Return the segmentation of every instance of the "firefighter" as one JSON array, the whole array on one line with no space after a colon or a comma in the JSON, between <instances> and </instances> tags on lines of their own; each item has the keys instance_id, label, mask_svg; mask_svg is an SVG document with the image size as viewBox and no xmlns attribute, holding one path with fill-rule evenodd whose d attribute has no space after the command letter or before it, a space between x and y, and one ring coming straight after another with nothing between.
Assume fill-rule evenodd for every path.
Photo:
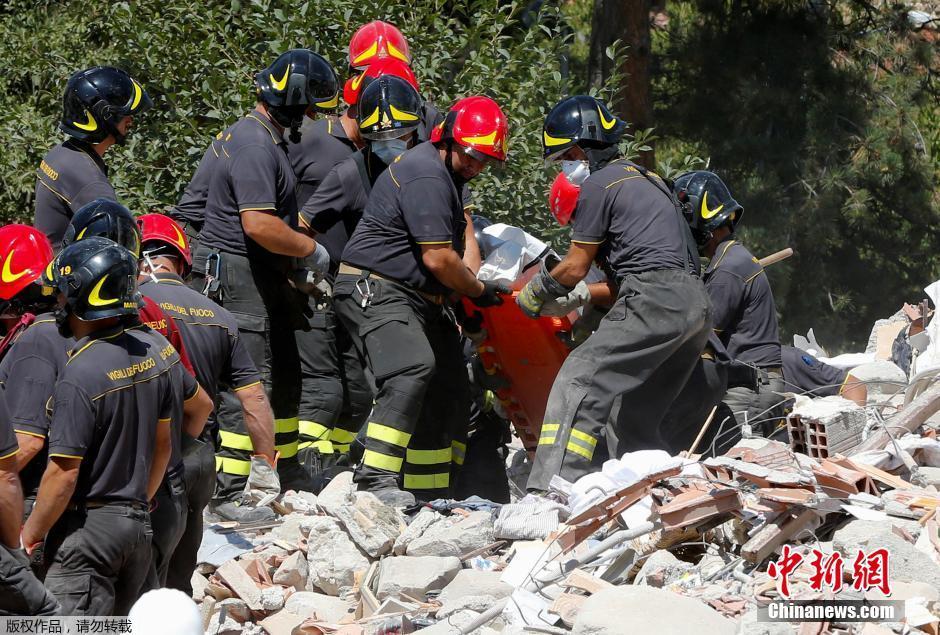
<instances>
[{"instance_id":1,"label":"firefighter","mask_svg":"<svg viewBox=\"0 0 940 635\"><path fill-rule=\"evenodd\" d=\"M55 248L59 249L66 228L74 213L84 205L99 197L115 201L117 197L108 179L108 169L102 157L114 144L124 144L134 119L154 105L149 96L139 83L124 71L113 67L97 66L73 74L68 80L63 100L63 114L58 127L70 138L51 149L42 160L37 171L35 221L35 227L47 235Z\"/></svg>"},{"instance_id":2,"label":"firefighter","mask_svg":"<svg viewBox=\"0 0 940 635\"><path fill-rule=\"evenodd\" d=\"M712 327L733 361L728 371L728 388L717 420L726 428L733 422L736 429L745 424L752 425L756 433L769 437L783 413L782 405L785 400L781 395L785 391L776 307L769 281L757 260L738 240L734 231L743 213L743 208L732 196L728 188L716 174L705 171L694 171L678 176L674 186L677 196L685 209L701 253L711 259L703 277L712 303Z\"/></svg>"},{"instance_id":3,"label":"firefighter","mask_svg":"<svg viewBox=\"0 0 940 635\"><path fill-rule=\"evenodd\" d=\"M182 450L183 436L180 423L175 420L171 460L166 477L157 494L157 507L151 515L154 537L152 543L154 553L153 568L148 576L146 589L162 586L165 580L170 558L185 528L187 509L183 476ZM141 241L140 231L132 213L121 204L103 199L97 199L76 212L63 237L63 246L93 237L103 237L117 243L139 258ZM164 336L174 347L180 357L181 364L189 375L195 375L185 344L175 323L152 299L142 296L143 307L124 317L125 326L133 327L142 323ZM192 405L201 407L208 403L211 412L211 399L201 390L199 397Z\"/></svg>"},{"instance_id":4,"label":"firefighter","mask_svg":"<svg viewBox=\"0 0 940 635\"><path fill-rule=\"evenodd\" d=\"M50 566L44 583L60 602L65 615L127 615L147 575L150 558L150 503L163 481L172 452L173 421L179 421L191 435L201 429L210 410L185 406L199 402L199 384L179 365L179 357L167 340L146 326L125 327L122 318L137 311L141 299L136 285L137 259L131 252L108 239L90 236L64 249L54 261L55 283L64 304L55 314L59 329L77 340L59 377L51 401L52 412L49 431L49 463L43 475L34 509L23 528L21 540L30 555L41 545Z\"/></svg>"},{"instance_id":5,"label":"firefighter","mask_svg":"<svg viewBox=\"0 0 940 635\"><path fill-rule=\"evenodd\" d=\"M45 407L55 382L59 367L64 363L70 340L60 336L49 313L55 306L56 295L53 288L43 283L42 274L53 258L52 246L44 234L33 227L14 224L0 228L0 295L4 304L2 319L6 324L7 334L0 346L0 380L6 394L6 404L19 446L16 461L29 515L46 461L45 443L48 432L48 421Z\"/></svg>"},{"instance_id":6,"label":"firefighter","mask_svg":"<svg viewBox=\"0 0 940 635\"><path fill-rule=\"evenodd\" d=\"M225 502L240 502L247 481L271 483L275 463L283 486L307 489L311 486L298 463L298 406L301 391L296 332L307 328L308 298L290 285L296 261L306 259L305 267L319 277L328 269L329 259L326 249L297 228L296 181L287 153L287 136L296 137L309 108L328 107L338 99L335 72L321 57L306 49L293 49L279 56L270 66L257 74L258 101L255 109L232 126L221 142L220 151L223 156L212 170L205 209L205 218L193 264L192 286L234 314L241 338L261 376L275 416L275 457L256 453L242 419L240 402L230 393L224 394L217 414L222 434L218 466L216 511L232 520L255 520L265 507L226 506Z\"/></svg>"},{"instance_id":7,"label":"firefighter","mask_svg":"<svg viewBox=\"0 0 940 635\"><path fill-rule=\"evenodd\" d=\"M186 236L181 227L169 217L161 214L148 214L137 218L141 229L142 252L139 280L141 293L158 303L176 324L191 354L197 380L214 402L220 389L230 389L241 403L242 415L253 448L260 455L275 456L273 415L258 372L239 334L237 323L232 314L185 284L184 279L190 271L192 260ZM184 451L184 470L188 507L187 525L170 561L166 585L191 594L190 580L203 533L203 511L211 499L215 484L216 460L215 455L219 434L217 423L213 420L198 440L193 440Z\"/></svg>"},{"instance_id":8,"label":"firefighter","mask_svg":"<svg viewBox=\"0 0 940 635\"><path fill-rule=\"evenodd\" d=\"M0 325L3 335L0 345L0 361L23 332L35 319L36 315L50 310L55 305L55 296L52 289L42 284L41 275L53 256L52 246L44 234L31 226L15 224L0 227L0 303Z\"/></svg>"},{"instance_id":9,"label":"firefighter","mask_svg":"<svg viewBox=\"0 0 940 635\"><path fill-rule=\"evenodd\" d=\"M688 449L714 408L718 406L727 390L727 372L730 360L720 339L712 332L690 376L664 416L659 428L661 437L658 446L674 454ZM546 316L564 316L583 307L582 315L575 323L570 341L577 346L586 336L581 333L595 326L594 316L606 312L617 298L617 285L610 280L588 284L582 279L567 295L546 301L539 314ZM560 171L550 189L549 202L550 210L560 225L567 226L574 213L581 187L575 183L584 179L588 170L587 165L577 164L567 171ZM711 447L719 428L711 424L697 448L705 454L712 454ZM731 435L725 435L716 441L715 454L720 454L736 442L738 437ZM611 416L618 416L615 410Z\"/></svg>"},{"instance_id":10,"label":"firefighter","mask_svg":"<svg viewBox=\"0 0 940 635\"><path fill-rule=\"evenodd\" d=\"M566 359L551 389L528 488L545 491L554 473L570 481L598 470L607 458L632 450L659 446L659 426L667 410L690 375L706 343L709 324L708 299L698 274L698 262L689 231L673 194L660 177L620 157L618 143L627 125L593 97L581 95L563 99L546 116L543 131L544 158L562 160L564 171L585 173L573 217L571 245L565 258L549 271L546 263L517 296L517 303L528 316L537 317L546 301L569 294L588 273L595 259L619 287L618 297L596 331ZM620 404L617 418L610 418L618 400Z\"/></svg>"},{"instance_id":11,"label":"firefighter","mask_svg":"<svg viewBox=\"0 0 940 635\"><path fill-rule=\"evenodd\" d=\"M175 220L183 227L189 241L193 254L198 250L198 235L205 221L205 210L210 182L217 166L224 157L223 147L226 142L231 140L232 125L217 134L206 150L194 174L177 204L168 211L169 216ZM319 84L312 91L321 97L314 100L307 111L308 115L300 129L302 136L306 134L306 121L312 121L318 113L330 113L335 112L337 87L335 74L327 61L318 55L311 54L315 57L309 58L310 68L308 72L313 81Z\"/></svg>"},{"instance_id":12,"label":"firefighter","mask_svg":"<svg viewBox=\"0 0 940 635\"><path fill-rule=\"evenodd\" d=\"M400 77L386 74L374 80L361 94L357 119L360 134L367 146L333 168L301 210L300 219L331 254L330 281L334 280L343 250L360 219L376 180L403 151L415 143L421 107L421 99L415 87ZM316 392L305 391L308 417L301 417L301 451L326 455L346 455L359 430L365 423L372 406L372 392L365 375L362 362L347 332L339 323L331 307L327 303L321 311L325 325L315 349L318 355L311 359L311 367L320 369Z\"/></svg>"},{"instance_id":13,"label":"firefighter","mask_svg":"<svg viewBox=\"0 0 940 635\"><path fill-rule=\"evenodd\" d=\"M345 464L349 447L371 406L371 392L358 369L350 368L354 382L350 391L339 391L337 382L347 370L341 368L339 347L352 354L353 348L346 337L336 333L336 319L327 302L312 299L308 330L299 335L298 344L301 363L303 387L300 408L300 428L301 460L308 472L321 484L333 473L332 466ZM418 83L412 70L404 60L388 56L371 58L362 70L350 69L352 74L344 85L343 97L348 106L340 116L305 122L300 142L289 146L288 153L298 179L298 205L302 207L307 204L333 168L363 148L368 141L361 134L357 118L360 96L369 84L379 77L394 76L402 79L417 91ZM334 273L342 245L332 256ZM336 243L340 238L323 235L324 241ZM427 136L422 119L416 128ZM344 420L344 426L332 425L337 420ZM339 226L333 225L331 233L340 232ZM344 231L341 239L344 243L349 233Z\"/></svg>"},{"instance_id":14,"label":"firefighter","mask_svg":"<svg viewBox=\"0 0 940 635\"><path fill-rule=\"evenodd\" d=\"M477 96L460 99L433 133L430 142L419 144L388 167L376 181L362 218L345 247L334 288L334 307L377 383L375 404L367 425L364 457L353 478L360 486L393 505L410 505L416 495L426 500L447 496L451 486L452 442L456 435L465 435L469 408L469 390L459 334L447 298L453 291L468 296L481 307L502 303L501 293L509 292L503 284L478 281L471 266L479 268L479 251L460 191L491 162L505 162L508 129L505 115L492 99Z\"/></svg>"},{"instance_id":15,"label":"firefighter","mask_svg":"<svg viewBox=\"0 0 940 635\"><path fill-rule=\"evenodd\" d=\"M36 577L30 567L29 558L21 547L20 535L23 513L23 492L17 478L19 449L11 422L11 415L6 406L5 393L0 392L0 616L19 615L37 615L46 616L59 614L60 605Z\"/></svg>"}]
</instances>

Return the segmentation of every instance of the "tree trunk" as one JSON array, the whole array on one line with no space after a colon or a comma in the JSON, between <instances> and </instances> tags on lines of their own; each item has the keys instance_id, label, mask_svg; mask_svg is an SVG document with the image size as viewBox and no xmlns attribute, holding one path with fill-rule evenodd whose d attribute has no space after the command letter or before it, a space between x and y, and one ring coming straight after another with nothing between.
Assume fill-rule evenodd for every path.
<instances>
[{"instance_id":1,"label":"tree trunk","mask_svg":"<svg viewBox=\"0 0 940 635\"><path fill-rule=\"evenodd\" d=\"M592 86L599 86L617 70L625 77L615 90L612 108L618 114L626 118L632 131L653 127L650 87L650 16L651 0L594 0L589 66L589 81ZM615 68L614 63L606 54L606 50L618 39L627 46L627 58L619 69ZM643 152L638 162L650 169L655 169L654 151Z\"/></svg>"}]
</instances>

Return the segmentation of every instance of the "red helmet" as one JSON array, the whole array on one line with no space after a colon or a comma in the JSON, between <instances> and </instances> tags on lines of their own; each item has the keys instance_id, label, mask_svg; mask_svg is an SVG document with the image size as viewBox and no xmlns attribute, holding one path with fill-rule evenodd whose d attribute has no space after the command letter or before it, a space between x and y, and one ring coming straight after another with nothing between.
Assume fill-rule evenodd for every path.
<instances>
[{"instance_id":1,"label":"red helmet","mask_svg":"<svg viewBox=\"0 0 940 635\"><path fill-rule=\"evenodd\" d=\"M391 24L377 20L361 26L353 36L350 41L348 52L349 66L353 69L362 70L376 59L380 58L393 57L410 65L411 58L407 41L399 30Z\"/></svg>"},{"instance_id":2,"label":"red helmet","mask_svg":"<svg viewBox=\"0 0 940 635\"><path fill-rule=\"evenodd\" d=\"M147 253L153 251L153 247L148 248L146 244L150 242L160 243L169 247L185 261L187 271L192 265L192 257L187 237L179 224L168 216L156 213L142 215L137 219L141 232L142 253Z\"/></svg>"},{"instance_id":3,"label":"red helmet","mask_svg":"<svg viewBox=\"0 0 940 635\"><path fill-rule=\"evenodd\" d=\"M32 283L38 280L53 257L53 248L47 237L34 227L20 224L10 224L0 228L0 299L9 300L25 289Z\"/></svg>"},{"instance_id":4,"label":"red helmet","mask_svg":"<svg viewBox=\"0 0 940 635\"><path fill-rule=\"evenodd\" d=\"M383 75L391 75L399 77L407 81L416 91L420 93L419 85L413 71L407 63L398 59L387 57L375 61L357 75L348 79L344 87L343 98L350 106L356 105L361 93L371 81Z\"/></svg>"},{"instance_id":5,"label":"red helmet","mask_svg":"<svg viewBox=\"0 0 940 635\"><path fill-rule=\"evenodd\" d=\"M549 204L551 212L561 226L568 225L575 210L580 190L580 184L589 176L589 167L585 162L574 161L565 163L567 164L554 180L551 187L549 197Z\"/></svg>"},{"instance_id":6,"label":"red helmet","mask_svg":"<svg viewBox=\"0 0 940 635\"><path fill-rule=\"evenodd\" d=\"M485 96L473 96L458 100L447 114L443 122L432 131L430 139L434 143L451 139L466 149L467 153L479 160L491 158L502 162L506 161L508 145L508 124L504 113L495 101Z\"/></svg>"}]
</instances>

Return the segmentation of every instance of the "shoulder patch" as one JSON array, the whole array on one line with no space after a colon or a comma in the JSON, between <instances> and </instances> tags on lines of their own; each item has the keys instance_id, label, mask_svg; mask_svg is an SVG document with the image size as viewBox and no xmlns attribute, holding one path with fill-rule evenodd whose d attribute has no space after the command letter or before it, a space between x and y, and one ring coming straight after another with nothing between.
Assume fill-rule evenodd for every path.
<instances>
[{"instance_id":1,"label":"shoulder patch","mask_svg":"<svg viewBox=\"0 0 940 635\"><path fill-rule=\"evenodd\" d=\"M40 166L40 170L45 174L52 180L58 180L59 176L58 172L52 168L49 164L42 160Z\"/></svg>"}]
</instances>

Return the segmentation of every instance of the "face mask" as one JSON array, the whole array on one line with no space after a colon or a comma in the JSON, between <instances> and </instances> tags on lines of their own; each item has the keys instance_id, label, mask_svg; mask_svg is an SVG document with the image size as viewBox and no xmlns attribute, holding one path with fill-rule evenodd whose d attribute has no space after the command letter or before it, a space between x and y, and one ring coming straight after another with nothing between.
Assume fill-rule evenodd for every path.
<instances>
[{"instance_id":1,"label":"face mask","mask_svg":"<svg viewBox=\"0 0 940 635\"><path fill-rule=\"evenodd\" d=\"M576 186L580 186L590 174L589 166L587 161L575 160L565 160L561 162L562 170L569 182Z\"/></svg>"},{"instance_id":2,"label":"face mask","mask_svg":"<svg viewBox=\"0 0 940 635\"><path fill-rule=\"evenodd\" d=\"M381 160L388 165L394 162L396 158L405 152L408 148L407 141L400 139L392 139L388 140L373 141L371 144L371 151Z\"/></svg>"}]
</instances>

